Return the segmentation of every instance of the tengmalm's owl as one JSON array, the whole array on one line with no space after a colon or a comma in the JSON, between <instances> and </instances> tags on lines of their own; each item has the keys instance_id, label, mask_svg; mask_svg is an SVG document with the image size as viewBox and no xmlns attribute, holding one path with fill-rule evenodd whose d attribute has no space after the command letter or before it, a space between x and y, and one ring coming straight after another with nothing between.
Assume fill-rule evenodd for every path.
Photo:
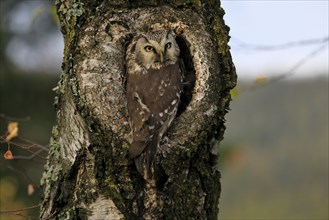
<instances>
[{"instance_id":1,"label":"tengmalm's owl","mask_svg":"<svg viewBox=\"0 0 329 220\"><path fill-rule=\"evenodd\" d=\"M163 30L150 32L136 36L132 40L127 49L126 57L127 75L127 105L130 124L132 131L132 142L130 148L130 156L134 159L137 170L141 173L146 180L154 178L154 163L155 155L162 137L169 127L175 117L180 101L180 97L182 90L182 79L184 72L184 68L183 63L179 56L180 51L172 30Z\"/></svg>"}]
</instances>

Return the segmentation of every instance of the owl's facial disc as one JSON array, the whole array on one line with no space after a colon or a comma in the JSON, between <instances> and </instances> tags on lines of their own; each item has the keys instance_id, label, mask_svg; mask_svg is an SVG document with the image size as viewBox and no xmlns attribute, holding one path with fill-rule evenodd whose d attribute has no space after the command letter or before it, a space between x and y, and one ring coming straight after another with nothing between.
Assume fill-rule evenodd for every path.
<instances>
[{"instance_id":1,"label":"owl's facial disc","mask_svg":"<svg viewBox=\"0 0 329 220\"><path fill-rule=\"evenodd\" d=\"M178 60L179 54L179 48L172 33L169 31L162 35L158 35L155 33L150 36L143 36L139 38L136 44L136 52L135 50L136 57L136 61L139 65L144 67L147 69L151 68L154 69L159 69L163 66L173 64Z\"/></svg>"}]
</instances>

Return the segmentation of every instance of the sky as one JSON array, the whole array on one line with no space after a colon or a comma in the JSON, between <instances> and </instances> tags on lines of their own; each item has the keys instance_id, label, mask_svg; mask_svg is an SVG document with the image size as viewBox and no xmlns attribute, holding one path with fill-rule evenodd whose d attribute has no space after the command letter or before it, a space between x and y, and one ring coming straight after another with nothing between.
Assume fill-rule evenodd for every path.
<instances>
[{"instance_id":1,"label":"sky","mask_svg":"<svg viewBox=\"0 0 329 220\"><path fill-rule=\"evenodd\" d=\"M262 76L278 76L288 73L293 73L292 78L302 78L316 76L320 74L328 76L328 38L329 34L328 27L329 0L300 0L296 1L288 0L222 0L221 4L226 12L224 18L226 23L231 29L230 33L231 37L230 43L232 56L240 79L246 78L253 79ZM63 56L63 37L59 30L45 39L40 40L40 43L32 46L18 39L13 39L7 49L8 54L21 68L31 70L38 69L52 69L53 72L59 73ZM30 25L37 4L23 4L18 10L10 19L9 28L18 31L27 31L25 27ZM277 46L292 43L296 46L281 49L275 48L260 51L259 46ZM327 38L327 41L315 44L301 45L294 42L306 41ZM309 56L316 51L317 53Z\"/></svg>"},{"instance_id":2,"label":"sky","mask_svg":"<svg viewBox=\"0 0 329 220\"><path fill-rule=\"evenodd\" d=\"M222 6L226 13L224 17L226 23L231 29L230 31L231 39L230 43L232 56L237 70L238 76L242 78L253 78L261 76L278 76L290 72L299 62L303 63L294 71L292 78L307 77L311 77L322 73L328 76L328 39L329 17L328 19L329 7L328 0L307 0L291 1L287 0L283 1L255 0L222 0ZM327 38L327 41L319 44L301 45L283 49L256 50L251 48L255 45L274 46L295 42L306 41L314 39L324 39ZM318 52L313 55L309 55L316 51Z\"/></svg>"}]
</instances>

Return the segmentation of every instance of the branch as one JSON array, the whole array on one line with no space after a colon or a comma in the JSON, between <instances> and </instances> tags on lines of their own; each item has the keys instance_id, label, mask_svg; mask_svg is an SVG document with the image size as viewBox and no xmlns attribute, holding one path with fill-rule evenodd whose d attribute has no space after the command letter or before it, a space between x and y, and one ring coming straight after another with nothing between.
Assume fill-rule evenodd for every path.
<instances>
[{"instance_id":1,"label":"branch","mask_svg":"<svg viewBox=\"0 0 329 220\"><path fill-rule=\"evenodd\" d=\"M322 44L327 42L329 41L329 37L328 36L324 38L313 39L305 40L290 42L282 44L276 45L265 45L249 44L242 41L233 37L231 39L237 43L237 49L250 50L272 51L275 50L290 49L288 48L296 47Z\"/></svg>"},{"instance_id":2,"label":"branch","mask_svg":"<svg viewBox=\"0 0 329 220\"><path fill-rule=\"evenodd\" d=\"M41 206L41 204L38 204L36 205L24 208L13 210L0 210L0 214L20 214L21 211L24 211L37 208Z\"/></svg>"},{"instance_id":3,"label":"branch","mask_svg":"<svg viewBox=\"0 0 329 220\"><path fill-rule=\"evenodd\" d=\"M29 116L27 116L23 118L10 117L5 115L6 114L0 113L0 118L2 118L12 121L27 121L31 119L31 117Z\"/></svg>"},{"instance_id":4,"label":"branch","mask_svg":"<svg viewBox=\"0 0 329 220\"><path fill-rule=\"evenodd\" d=\"M272 78L268 80L264 80L264 82L253 85L243 89L239 89L238 93L241 93L247 91L252 91L261 87L263 87L281 80L285 78L290 77L295 74L297 69L298 69L314 57L321 52L327 47L327 43L323 43L318 47L317 47L308 54L293 65L290 69L290 70L277 76Z\"/></svg>"},{"instance_id":5,"label":"branch","mask_svg":"<svg viewBox=\"0 0 329 220\"><path fill-rule=\"evenodd\" d=\"M28 175L24 172L17 169L16 169L10 165L7 166L7 167L14 172L18 173L23 176L28 183L33 185L34 187L35 185L34 181L32 181L32 179L28 177Z\"/></svg>"}]
</instances>

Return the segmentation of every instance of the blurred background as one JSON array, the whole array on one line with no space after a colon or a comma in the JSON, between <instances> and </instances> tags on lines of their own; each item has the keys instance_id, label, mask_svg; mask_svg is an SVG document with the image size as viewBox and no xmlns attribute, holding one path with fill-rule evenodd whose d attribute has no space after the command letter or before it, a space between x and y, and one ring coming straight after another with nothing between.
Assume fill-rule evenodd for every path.
<instances>
[{"instance_id":1,"label":"blurred background","mask_svg":"<svg viewBox=\"0 0 329 220\"><path fill-rule=\"evenodd\" d=\"M328 219L328 58L328 14L329 8L328 1L250 1L222 0L222 7L226 10L225 21L230 28L232 55L238 74L238 85L232 92L231 110L226 117L226 132L223 140L220 144L220 155L218 167L222 175L222 192L219 206L220 210L219 219L265 219L269 220L276 219ZM53 1L43 0L0 0L0 7L0 132L0 211L16 210L36 205L40 199L39 181L41 177L52 127L55 123L54 94L52 90L59 79L63 54L63 39L60 32ZM0 214L0 219L26 219L26 216L38 216L38 208L31 210ZM18 136L6 141L9 122L17 122ZM11 160L8 150L13 154L15 160Z\"/></svg>"}]
</instances>

